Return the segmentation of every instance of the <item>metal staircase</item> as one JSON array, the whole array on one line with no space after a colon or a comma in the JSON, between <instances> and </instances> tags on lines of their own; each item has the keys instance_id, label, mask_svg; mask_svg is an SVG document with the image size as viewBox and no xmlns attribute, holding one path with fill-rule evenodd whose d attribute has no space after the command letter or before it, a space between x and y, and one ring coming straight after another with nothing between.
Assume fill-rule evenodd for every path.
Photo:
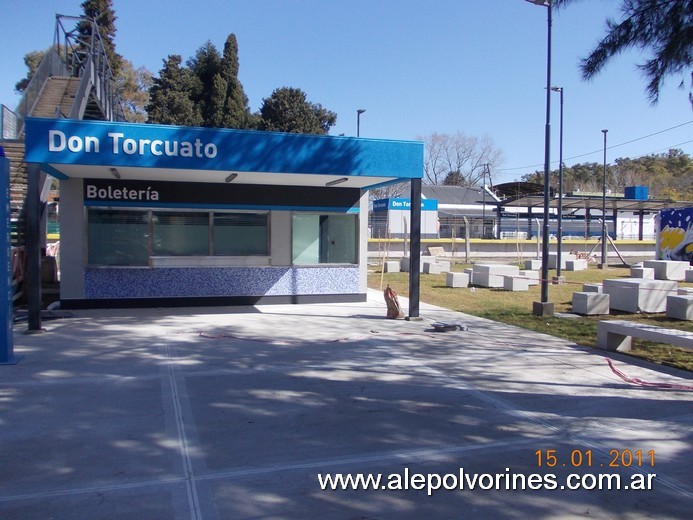
<instances>
[{"instance_id":1,"label":"metal staircase","mask_svg":"<svg viewBox=\"0 0 693 520\"><path fill-rule=\"evenodd\" d=\"M96 22L87 18L56 15L54 45L46 54L32 77L16 110L12 111L2 106L0 142L11 162L10 170L11 202L13 229L13 246L24 246L24 207L26 196L27 170L24 158L24 119L29 116L35 117L125 121L124 112L117 91L116 84ZM69 22L74 22L74 29L67 31L64 25ZM91 28L86 35L79 31L87 26Z\"/></svg>"},{"instance_id":2,"label":"metal staircase","mask_svg":"<svg viewBox=\"0 0 693 520\"><path fill-rule=\"evenodd\" d=\"M27 260L46 243L45 231L37 231L36 219L45 223L45 199L38 209L39 216L27 220L27 166L25 162L24 124L26 117L58 118L125 121L124 112L117 91L116 83L96 22L85 18L56 15L54 45L46 54L31 79L16 110L12 111L0 105L0 144L10 161L10 198L12 237L12 277L16 300L21 298L27 284L28 301L30 310L30 327L40 321L35 307L40 304L41 292L34 284L43 282L44 288L57 294L51 276L44 276L44 267L51 265L43 260L56 260L52 257L42 257L40 264ZM48 194L52 178L41 173L41 179L31 180L34 186L38 185L42 194ZM75 22L75 28L69 31L65 29L64 22Z\"/></svg>"}]
</instances>

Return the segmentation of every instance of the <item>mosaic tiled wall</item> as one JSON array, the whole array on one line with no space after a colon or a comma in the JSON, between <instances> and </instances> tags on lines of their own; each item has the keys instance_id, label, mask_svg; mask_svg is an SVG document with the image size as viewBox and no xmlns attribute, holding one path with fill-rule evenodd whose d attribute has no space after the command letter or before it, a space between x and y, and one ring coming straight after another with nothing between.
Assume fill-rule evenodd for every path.
<instances>
[{"instance_id":1,"label":"mosaic tiled wall","mask_svg":"<svg viewBox=\"0 0 693 520\"><path fill-rule=\"evenodd\" d=\"M85 269L85 298L134 298L232 296L310 295L327 294L359 294L359 268L355 266L348 267L243 267L221 268L208 267L200 268L89 268Z\"/></svg>"}]
</instances>

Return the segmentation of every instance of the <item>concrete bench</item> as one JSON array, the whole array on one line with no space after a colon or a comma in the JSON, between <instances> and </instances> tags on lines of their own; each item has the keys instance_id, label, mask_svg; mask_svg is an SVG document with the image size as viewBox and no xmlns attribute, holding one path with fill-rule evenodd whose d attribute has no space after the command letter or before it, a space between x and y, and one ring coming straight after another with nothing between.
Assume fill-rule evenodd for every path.
<instances>
[{"instance_id":1,"label":"concrete bench","mask_svg":"<svg viewBox=\"0 0 693 520\"><path fill-rule=\"evenodd\" d=\"M644 312L651 313L665 312L667 295L676 295L678 283L674 281L625 278L604 280L602 292L610 294L610 309L634 313Z\"/></svg>"},{"instance_id":2,"label":"concrete bench","mask_svg":"<svg viewBox=\"0 0 693 520\"><path fill-rule=\"evenodd\" d=\"M517 276L507 275L503 275L503 286L504 290L509 291L515 292L528 291L529 286L528 279Z\"/></svg>"},{"instance_id":3,"label":"concrete bench","mask_svg":"<svg viewBox=\"0 0 693 520\"><path fill-rule=\"evenodd\" d=\"M468 273L452 272L446 272L446 286L454 288L464 287L468 287L470 279Z\"/></svg>"},{"instance_id":4,"label":"concrete bench","mask_svg":"<svg viewBox=\"0 0 693 520\"><path fill-rule=\"evenodd\" d=\"M649 341L673 345L687 349L693 350L693 333L674 329L663 328L641 323L623 320L605 320L598 323L597 338L597 346L604 350L625 352L631 350L632 338L635 337Z\"/></svg>"},{"instance_id":5,"label":"concrete bench","mask_svg":"<svg viewBox=\"0 0 693 520\"><path fill-rule=\"evenodd\" d=\"M527 283L530 285L539 285L540 279L540 274L538 271L528 270L519 270L519 276L523 278L527 279Z\"/></svg>"},{"instance_id":6,"label":"concrete bench","mask_svg":"<svg viewBox=\"0 0 693 520\"><path fill-rule=\"evenodd\" d=\"M692 321L693 319L693 295L671 295L667 297L666 308L666 316L674 319Z\"/></svg>"},{"instance_id":7,"label":"concrete bench","mask_svg":"<svg viewBox=\"0 0 693 520\"><path fill-rule=\"evenodd\" d=\"M683 281L686 277L686 272L690 266L689 262L665 260L647 260L643 262L644 268L654 268L655 272L655 279L660 280L666 280Z\"/></svg>"},{"instance_id":8,"label":"concrete bench","mask_svg":"<svg viewBox=\"0 0 693 520\"><path fill-rule=\"evenodd\" d=\"M574 313L584 315L604 315L609 314L609 295L607 294L596 292L574 292L572 300L572 309Z\"/></svg>"},{"instance_id":9,"label":"concrete bench","mask_svg":"<svg viewBox=\"0 0 693 520\"><path fill-rule=\"evenodd\" d=\"M473 268L473 283L478 286L499 288L504 287L504 276L519 276L519 267L505 264L475 264Z\"/></svg>"}]
</instances>

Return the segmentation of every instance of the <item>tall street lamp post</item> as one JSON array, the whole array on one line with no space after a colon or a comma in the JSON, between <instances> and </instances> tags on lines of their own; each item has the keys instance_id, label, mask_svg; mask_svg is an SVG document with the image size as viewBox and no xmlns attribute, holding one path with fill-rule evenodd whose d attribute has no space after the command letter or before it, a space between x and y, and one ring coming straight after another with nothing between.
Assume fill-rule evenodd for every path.
<instances>
[{"instance_id":1,"label":"tall street lamp post","mask_svg":"<svg viewBox=\"0 0 693 520\"><path fill-rule=\"evenodd\" d=\"M357 137L361 136L360 135L360 118L361 114L365 112L367 110L365 109L357 109Z\"/></svg>"},{"instance_id":2,"label":"tall street lamp post","mask_svg":"<svg viewBox=\"0 0 693 520\"><path fill-rule=\"evenodd\" d=\"M603 163L603 183L602 206L602 222L601 245L601 260L602 268L607 267L607 249L606 245L607 237L606 212L606 176L607 172L606 153L607 133L609 129L602 129L603 137L603 156L604 154Z\"/></svg>"},{"instance_id":3,"label":"tall street lamp post","mask_svg":"<svg viewBox=\"0 0 693 520\"><path fill-rule=\"evenodd\" d=\"M544 177L544 207L542 231L542 255L541 278L541 302L533 302L533 314L537 316L553 316L554 306L548 300L549 228L549 207L550 203L549 190L550 162L550 116L551 86L551 41L552 19L552 0L525 0L531 3L542 6L547 8L547 54L546 99L545 144Z\"/></svg>"},{"instance_id":4,"label":"tall street lamp post","mask_svg":"<svg viewBox=\"0 0 693 520\"><path fill-rule=\"evenodd\" d=\"M558 189L559 193L558 208L558 217L557 234L558 238L557 247L557 258L556 275L558 283L562 283L561 278L562 250L562 219L563 185L563 111L564 91L563 87L552 86L551 90L560 94L559 142L559 178Z\"/></svg>"}]
</instances>

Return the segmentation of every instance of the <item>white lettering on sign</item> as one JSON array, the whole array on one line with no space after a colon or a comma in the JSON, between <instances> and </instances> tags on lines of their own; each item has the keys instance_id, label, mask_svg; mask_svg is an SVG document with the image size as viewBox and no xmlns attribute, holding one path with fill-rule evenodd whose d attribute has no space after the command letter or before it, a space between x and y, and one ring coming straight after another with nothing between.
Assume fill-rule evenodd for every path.
<instances>
[{"instance_id":1,"label":"white lettering on sign","mask_svg":"<svg viewBox=\"0 0 693 520\"><path fill-rule=\"evenodd\" d=\"M111 132L106 135L110 141L110 149L113 155L135 155L144 156L148 155L159 156L214 159L218 153L217 146L213 143L204 143L199 138L192 142L171 140L147 139L142 138L136 139L126 137L124 133L118 132ZM48 133L48 152L61 152L68 151L72 153L100 153L100 138L95 136L89 136L67 135L59 130L51 129Z\"/></svg>"},{"instance_id":2,"label":"white lettering on sign","mask_svg":"<svg viewBox=\"0 0 693 520\"><path fill-rule=\"evenodd\" d=\"M100 143L97 137L89 136L85 137L73 136L67 137L64 133L58 130L49 130L49 152L59 152L63 151L67 148L71 152L77 153L83 151L87 153L99 153L100 149Z\"/></svg>"},{"instance_id":3,"label":"white lettering on sign","mask_svg":"<svg viewBox=\"0 0 693 520\"><path fill-rule=\"evenodd\" d=\"M198 138L194 142L182 141L167 141L144 139L136 139L126 138L123 133L110 132L106 135L111 139L112 148L112 152L115 156L121 153L128 155L145 155L149 154L157 156L164 155L174 157L178 156L182 157L213 158L217 156L218 151L216 145L212 143L205 144Z\"/></svg>"},{"instance_id":4,"label":"white lettering on sign","mask_svg":"<svg viewBox=\"0 0 693 520\"><path fill-rule=\"evenodd\" d=\"M88 184L86 187L86 199L113 200L151 201L159 201L159 192L149 187L145 189L115 188L109 186L106 188L99 188L96 186Z\"/></svg>"}]
</instances>

